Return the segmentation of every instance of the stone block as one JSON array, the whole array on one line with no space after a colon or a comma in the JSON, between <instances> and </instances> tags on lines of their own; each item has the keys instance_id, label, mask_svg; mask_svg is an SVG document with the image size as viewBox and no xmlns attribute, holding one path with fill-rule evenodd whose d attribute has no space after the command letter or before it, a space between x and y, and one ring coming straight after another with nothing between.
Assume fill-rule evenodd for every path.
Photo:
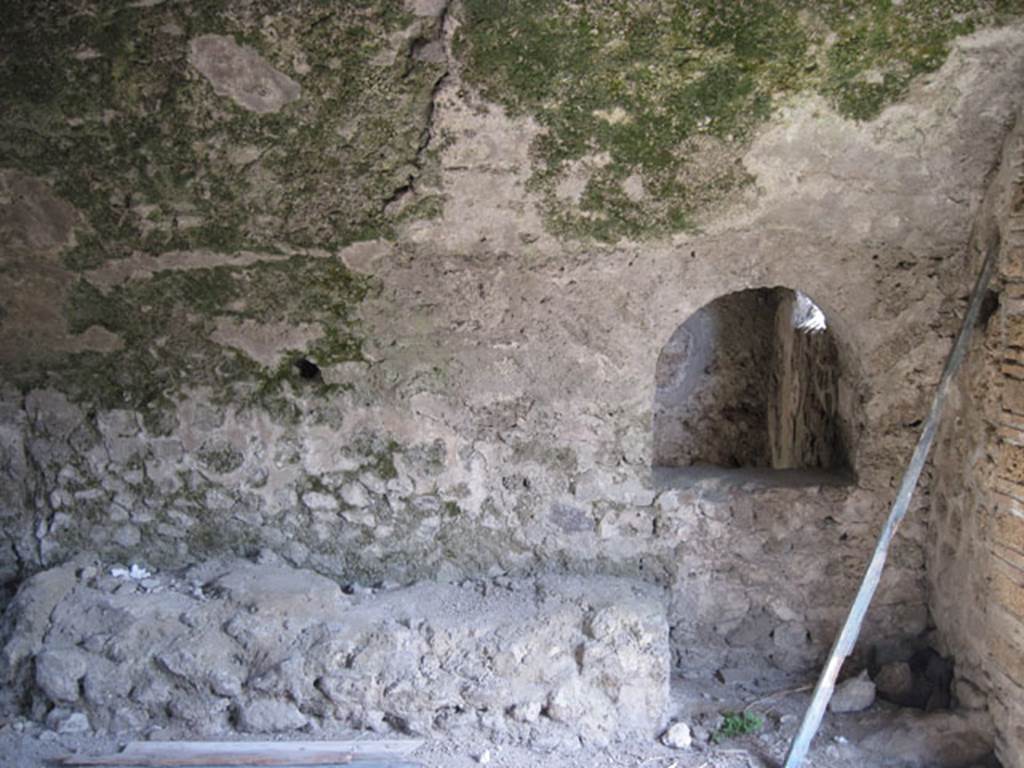
<instances>
[{"instance_id":1,"label":"stone block","mask_svg":"<svg viewBox=\"0 0 1024 768\"><path fill-rule=\"evenodd\" d=\"M1003 376L1000 388L1001 398L1001 405L1004 410L1013 414L1024 415L1024 383L1016 379L1009 376Z\"/></svg>"},{"instance_id":2,"label":"stone block","mask_svg":"<svg viewBox=\"0 0 1024 768\"><path fill-rule=\"evenodd\" d=\"M1005 675L1019 685L1024 686L1024 646L1006 637L996 634L992 634L989 639L989 645L988 649L995 666Z\"/></svg>"},{"instance_id":3,"label":"stone block","mask_svg":"<svg viewBox=\"0 0 1024 768\"><path fill-rule=\"evenodd\" d=\"M302 500L306 507L312 510L319 511L335 511L339 509L339 503L332 495L316 491L310 491L303 494Z\"/></svg>"},{"instance_id":4,"label":"stone block","mask_svg":"<svg viewBox=\"0 0 1024 768\"><path fill-rule=\"evenodd\" d=\"M253 49L238 45L232 38L220 35L206 34L193 39L190 44L189 61L211 84L218 95L227 96L239 106L247 110L260 114L273 113L300 97L301 86L289 77L275 69Z\"/></svg>"},{"instance_id":5,"label":"stone block","mask_svg":"<svg viewBox=\"0 0 1024 768\"><path fill-rule=\"evenodd\" d=\"M277 699L258 699L239 707L239 725L241 730L252 733L278 733L298 730L306 725L308 720L293 703Z\"/></svg>"},{"instance_id":6,"label":"stone block","mask_svg":"<svg viewBox=\"0 0 1024 768\"><path fill-rule=\"evenodd\" d=\"M1024 621L1024 572L1020 572L1007 566L1002 566L993 574L992 585L992 596L995 603L1014 616Z\"/></svg>"},{"instance_id":7,"label":"stone block","mask_svg":"<svg viewBox=\"0 0 1024 768\"><path fill-rule=\"evenodd\" d=\"M840 713L858 712L866 709L874 703L876 691L875 683L871 681L865 671L855 678L851 678L839 684L836 688L828 708L833 712Z\"/></svg>"},{"instance_id":8,"label":"stone block","mask_svg":"<svg viewBox=\"0 0 1024 768\"><path fill-rule=\"evenodd\" d=\"M365 486L358 482L352 482L343 486L341 490L341 495L344 502L349 506L355 508L362 508L369 505L371 500Z\"/></svg>"},{"instance_id":9,"label":"stone block","mask_svg":"<svg viewBox=\"0 0 1024 768\"><path fill-rule=\"evenodd\" d=\"M1024 316L1008 316L1005 322L1006 344L1014 349L1024 350Z\"/></svg>"},{"instance_id":10,"label":"stone block","mask_svg":"<svg viewBox=\"0 0 1024 768\"><path fill-rule=\"evenodd\" d=\"M1008 443L1003 443L999 448L997 470L1000 477L1005 480L1024 486L1024 446L1013 445Z\"/></svg>"},{"instance_id":11,"label":"stone block","mask_svg":"<svg viewBox=\"0 0 1024 768\"><path fill-rule=\"evenodd\" d=\"M250 733L291 732L314 720L325 727L361 727L370 722L425 734L445 731L467 721L504 739L523 742L550 737L552 728L566 738L601 745L618 736L653 738L665 724L670 662L668 626L659 590L635 581L601 576L479 579L455 583L428 582L397 589L346 594L329 578L283 565L232 560L207 562L181 574L162 573L160 591L126 590L114 580L60 594L46 615L52 617L45 637L38 634L29 593L45 584L45 573L27 581L0 639L8 649L24 645L35 662L36 682L52 701L81 707L97 729L127 722L214 733L233 726ZM15 677L1 681L9 686L33 684ZM95 637L115 638L110 644L89 643ZM78 695L84 676L86 696Z\"/></svg>"},{"instance_id":12,"label":"stone block","mask_svg":"<svg viewBox=\"0 0 1024 768\"><path fill-rule=\"evenodd\" d=\"M1014 508L1024 508L1024 484L1015 482L1002 478L997 475L994 479L993 488L1000 505L1008 508L1013 505L1018 505Z\"/></svg>"},{"instance_id":13,"label":"stone block","mask_svg":"<svg viewBox=\"0 0 1024 768\"><path fill-rule=\"evenodd\" d=\"M1016 243L1004 246L1001 256L1000 271L1006 278L1013 279L1020 279L1024 278L1024 245Z\"/></svg>"},{"instance_id":14,"label":"stone block","mask_svg":"<svg viewBox=\"0 0 1024 768\"><path fill-rule=\"evenodd\" d=\"M994 544L1024 553L1024 518L1020 517L1005 509L1013 500L1007 500L1006 504L1000 504L993 515L992 539Z\"/></svg>"},{"instance_id":15,"label":"stone block","mask_svg":"<svg viewBox=\"0 0 1024 768\"><path fill-rule=\"evenodd\" d=\"M666 746L670 748L683 750L691 748L693 740L691 730L688 724L681 722L676 722L669 727L661 737L661 742Z\"/></svg>"},{"instance_id":16,"label":"stone block","mask_svg":"<svg viewBox=\"0 0 1024 768\"><path fill-rule=\"evenodd\" d=\"M1014 382L1024 382L1024 361L1017 361L1010 359L1002 359L999 364L999 371L1006 377L1008 386L1015 386Z\"/></svg>"},{"instance_id":17,"label":"stone block","mask_svg":"<svg viewBox=\"0 0 1024 768\"><path fill-rule=\"evenodd\" d=\"M51 649L37 654L35 658L35 682L53 702L71 703L79 699L79 682L86 674L88 668L85 656L76 649Z\"/></svg>"},{"instance_id":18,"label":"stone block","mask_svg":"<svg viewBox=\"0 0 1024 768\"><path fill-rule=\"evenodd\" d=\"M1015 445L1024 445L1024 421L1005 411L1001 415L1001 422L998 426L997 431L997 435L998 439L1004 442Z\"/></svg>"},{"instance_id":19,"label":"stone block","mask_svg":"<svg viewBox=\"0 0 1024 768\"><path fill-rule=\"evenodd\" d=\"M875 678L875 684L878 695L887 700L901 704L913 695L914 685L914 676L910 666L907 662L901 661L883 665Z\"/></svg>"}]
</instances>

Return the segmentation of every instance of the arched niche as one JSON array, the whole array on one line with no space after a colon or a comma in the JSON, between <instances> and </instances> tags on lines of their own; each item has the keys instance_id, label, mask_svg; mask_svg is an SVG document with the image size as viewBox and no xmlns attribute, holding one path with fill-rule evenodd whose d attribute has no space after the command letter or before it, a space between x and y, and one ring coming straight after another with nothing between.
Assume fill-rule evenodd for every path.
<instances>
[{"instance_id":1,"label":"arched niche","mask_svg":"<svg viewBox=\"0 0 1024 768\"><path fill-rule=\"evenodd\" d=\"M715 467L731 469L845 471L850 463L844 438L845 426L839 403L840 358L828 317L808 296L786 287L748 289L721 296L697 311L674 332L661 351L656 367L653 437L654 467Z\"/></svg>"}]
</instances>

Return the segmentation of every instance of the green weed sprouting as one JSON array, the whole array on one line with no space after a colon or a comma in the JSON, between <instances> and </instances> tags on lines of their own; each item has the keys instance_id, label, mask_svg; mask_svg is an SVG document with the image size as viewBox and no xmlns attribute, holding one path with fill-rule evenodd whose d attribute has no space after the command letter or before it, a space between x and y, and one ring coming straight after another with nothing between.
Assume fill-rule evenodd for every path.
<instances>
[{"instance_id":1,"label":"green weed sprouting","mask_svg":"<svg viewBox=\"0 0 1024 768\"><path fill-rule=\"evenodd\" d=\"M744 711L740 712L723 712L723 724L712 734L712 739L716 744L728 738L759 733L764 725L764 718L757 714Z\"/></svg>"}]
</instances>

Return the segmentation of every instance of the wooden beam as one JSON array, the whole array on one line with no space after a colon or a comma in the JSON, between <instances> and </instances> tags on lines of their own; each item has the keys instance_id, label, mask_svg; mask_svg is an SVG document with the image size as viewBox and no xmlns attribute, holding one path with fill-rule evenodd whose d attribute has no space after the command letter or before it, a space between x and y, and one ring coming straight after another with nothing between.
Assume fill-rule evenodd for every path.
<instances>
[{"instance_id":1,"label":"wooden beam","mask_svg":"<svg viewBox=\"0 0 1024 768\"><path fill-rule=\"evenodd\" d=\"M348 753L312 755L289 757L284 755L234 754L223 752L214 753L194 752L190 754L182 754L176 757L127 754L122 753L92 757L68 758L63 761L63 765L78 766L137 766L141 768L193 768L285 766L328 766L351 765L353 756Z\"/></svg>"},{"instance_id":2,"label":"wooden beam","mask_svg":"<svg viewBox=\"0 0 1024 768\"><path fill-rule=\"evenodd\" d=\"M354 767L363 760L370 760L378 768L396 768L410 764L387 761L409 755L423 744L422 740L357 740L355 741L281 742L252 741L220 742L131 742L120 753L97 756L71 756L64 759L63 764L73 766L144 766L148 768L190 766L302 766L347 765Z\"/></svg>"},{"instance_id":3,"label":"wooden beam","mask_svg":"<svg viewBox=\"0 0 1024 768\"><path fill-rule=\"evenodd\" d=\"M354 755L409 755L423 745L424 741L420 739L401 739L359 740L327 741L156 741L131 742L123 750L123 754L171 755L178 754L183 750L203 749L213 752L243 752L267 750L285 750L307 754L313 754L327 752L348 752Z\"/></svg>"}]
</instances>

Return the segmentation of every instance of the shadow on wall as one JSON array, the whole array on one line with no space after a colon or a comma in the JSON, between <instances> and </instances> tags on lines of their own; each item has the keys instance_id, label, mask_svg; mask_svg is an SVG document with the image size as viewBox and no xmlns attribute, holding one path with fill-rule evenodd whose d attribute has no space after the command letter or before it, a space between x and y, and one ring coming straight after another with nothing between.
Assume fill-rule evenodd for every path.
<instances>
[{"instance_id":1,"label":"shadow on wall","mask_svg":"<svg viewBox=\"0 0 1024 768\"><path fill-rule=\"evenodd\" d=\"M845 476L849 465L838 401L839 357L831 329L822 310L806 295L788 288L777 287L745 290L722 296L701 308L677 329L662 350L657 361L653 428L655 468L681 468L685 467L760 470L816 470Z\"/></svg>"}]
</instances>

